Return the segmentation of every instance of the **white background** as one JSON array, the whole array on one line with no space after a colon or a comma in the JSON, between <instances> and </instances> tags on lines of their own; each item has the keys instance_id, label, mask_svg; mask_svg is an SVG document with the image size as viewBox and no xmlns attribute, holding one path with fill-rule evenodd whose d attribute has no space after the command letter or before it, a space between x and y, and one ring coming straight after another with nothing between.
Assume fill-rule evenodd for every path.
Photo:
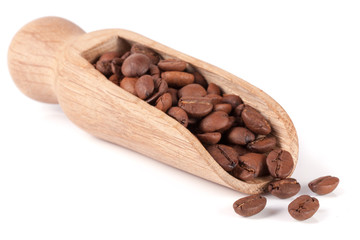
<instances>
[{"instance_id":1,"label":"white background","mask_svg":"<svg viewBox=\"0 0 360 240\"><path fill-rule=\"evenodd\" d=\"M143 1L54 1L14 1L8 1L0 9L1 26L0 51L0 239L239 239L245 237L274 239L316 237L336 237L357 234L359 210L357 197L358 193L359 150L360 13L359 1ZM246 80L265 91L280 103L292 118L298 132L300 148L298 165L293 175L302 185L301 194L314 194L306 187L309 181L322 175L334 175L342 179L334 193L318 197L321 207L314 217L302 223L292 219L287 212L287 205L294 197L283 201L269 195L266 209L256 216L244 218L235 214L232 207L234 201L245 195L183 172L128 150L97 139L80 130L65 117L58 105L49 105L33 101L22 94L13 83L7 69L7 49L15 32L30 20L49 15L64 17L76 23L88 32L106 28L122 28L134 31L173 48L222 68Z\"/></svg>"}]
</instances>

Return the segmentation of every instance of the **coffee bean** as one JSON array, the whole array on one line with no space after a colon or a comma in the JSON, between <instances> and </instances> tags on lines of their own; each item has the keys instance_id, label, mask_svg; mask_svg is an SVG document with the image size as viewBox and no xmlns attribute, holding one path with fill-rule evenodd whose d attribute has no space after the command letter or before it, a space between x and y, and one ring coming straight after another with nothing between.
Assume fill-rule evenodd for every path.
<instances>
[{"instance_id":1,"label":"coffee bean","mask_svg":"<svg viewBox=\"0 0 360 240\"><path fill-rule=\"evenodd\" d=\"M123 61L123 59L119 58L114 58L111 62L110 67L111 65L111 72L116 75L118 76L122 76L121 68Z\"/></svg>"},{"instance_id":2,"label":"coffee bean","mask_svg":"<svg viewBox=\"0 0 360 240\"><path fill-rule=\"evenodd\" d=\"M146 102L151 103L155 102L159 96L160 97L163 94L168 91L168 87L167 82L161 79L159 79L153 82L155 82L155 88L156 92L149 98L146 101Z\"/></svg>"},{"instance_id":3,"label":"coffee bean","mask_svg":"<svg viewBox=\"0 0 360 240\"><path fill-rule=\"evenodd\" d=\"M267 120L256 110L253 108L247 105L246 104L241 114L242 119L246 127L254 133L259 134L266 135L270 133L271 131L271 127Z\"/></svg>"},{"instance_id":4,"label":"coffee bean","mask_svg":"<svg viewBox=\"0 0 360 240\"><path fill-rule=\"evenodd\" d=\"M222 97L220 95L214 94L207 94L205 97L209 99L209 100L213 105L220 104L222 100Z\"/></svg>"},{"instance_id":5,"label":"coffee bean","mask_svg":"<svg viewBox=\"0 0 360 240\"><path fill-rule=\"evenodd\" d=\"M122 65L121 70L123 75L127 77L139 77L145 74L149 69L151 63L149 58L146 55L138 53L134 53L125 59Z\"/></svg>"},{"instance_id":6,"label":"coffee bean","mask_svg":"<svg viewBox=\"0 0 360 240\"><path fill-rule=\"evenodd\" d=\"M221 144L218 144L207 147L207 149L210 154L214 159L224 170L229 172L230 171L237 165L238 161L238 156L235 150L232 148L226 145Z\"/></svg>"},{"instance_id":7,"label":"coffee bean","mask_svg":"<svg viewBox=\"0 0 360 240\"><path fill-rule=\"evenodd\" d=\"M196 135L199 140L204 144L206 144L211 145L216 144L220 141L221 137L221 133L217 132L208 132L210 133L206 133L198 134Z\"/></svg>"},{"instance_id":8,"label":"coffee bean","mask_svg":"<svg viewBox=\"0 0 360 240\"><path fill-rule=\"evenodd\" d=\"M233 147L238 154L240 156L245 154L248 153L248 150L245 148L239 145L231 145L229 146Z\"/></svg>"},{"instance_id":9,"label":"coffee bean","mask_svg":"<svg viewBox=\"0 0 360 240\"><path fill-rule=\"evenodd\" d=\"M338 186L339 182L339 178L331 176L324 176L311 181L308 185L312 192L319 194L320 195L322 195L327 194L331 192Z\"/></svg>"},{"instance_id":10,"label":"coffee bean","mask_svg":"<svg viewBox=\"0 0 360 240\"><path fill-rule=\"evenodd\" d=\"M266 161L267 166L270 173L273 177L280 178L286 178L292 172L294 165L294 163L292 157L290 153L284 150L279 149L275 149L268 154Z\"/></svg>"},{"instance_id":11,"label":"coffee bean","mask_svg":"<svg viewBox=\"0 0 360 240\"><path fill-rule=\"evenodd\" d=\"M285 179L279 180L275 180L271 182L268 186L268 191L273 195L279 198L284 199L289 198L295 195L299 192L301 187L297 180L292 178L287 178Z\"/></svg>"},{"instance_id":12,"label":"coffee bean","mask_svg":"<svg viewBox=\"0 0 360 240\"><path fill-rule=\"evenodd\" d=\"M237 106L234 110L234 116L237 117L241 117L242 112L245 107L245 104L241 104Z\"/></svg>"},{"instance_id":13,"label":"coffee bean","mask_svg":"<svg viewBox=\"0 0 360 240\"><path fill-rule=\"evenodd\" d=\"M95 65L96 69L106 76L108 77L112 75L113 73L111 67L111 63L114 58L120 57L120 54L117 52L107 52L102 55L96 63Z\"/></svg>"},{"instance_id":14,"label":"coffee bean","mask_svg":"<svg viewBox=\"0 0 360 240\"><path fill-rule=\"evenodd\" d=\"M239 105L243 103L242 99L238 96L233 94L223 94L223 98L222 101L223 103L227 103L231 104L232 108L234 109Z\"/></svg>"},{"instance_id":15,"label":"coffee bean","mask_svg":"<svg viewBox=\"0 0 360 240\"><path fill-rule=\"evenodd\" d=\"M150 59L151 63L157 65L160 59L160 55L151 49L140 44L135 43L135 44L132 45L131 50L130 50L132 54L136 53L140 53L145 55Z\"/></svg>"},{"instance_id":16,"label":"coffee bean","mask_svg":"<svg viewBox=\"0 0 360 240\"><path fill-rule=\"evenodd\" d=\"M168 112L167 111L172 105L172 98L170 93L165 93L162 95L157 99L155 107L164 112Z\"/></svg>"},{"instance_id":17,"label":"coffee bean","mask_svg":"<svg viewBox=\"0 0 360 240\"><path fill-rule=\"evenodd\" d=\"M214 111L222 111L228 113L226 114L230 114L232 110L232 108L231 104L225 103L220 103L215 105L214 106Z\"/></svg>"},{"instance_id":18,"label":"coffee bean","mask_svg":"<svg viewBox=\"0 0 360 240\"><path fill-rule=\"evenodd\" d=\"M150 64L149 69L150 74L154 80L158 80L160 77L160 71L158 67L159 66L153 65L155 64Z\"/></svg>"},{"instance_id":19,"label":"coffee bean","mask_svg":"<svg viewBox=\"0 0 360 240\"><path fill-rule=\"evenodd\" d=\"M115 84L119 86L120 82L120 80L116 74L114 74L109 77L109 81L110 81Z\"/></svg>"},{"instance_id":20,"label":"coffee bean","mask_svg":"<svg viewBox=\"0 0 360 240\"><path fill-rule=\"evenodd\" d=\"M249 181L254 179L255 177L262 176L268 173L266 167L266 155L262 154L254 153L246 153L243 155L238 157L239 162L238 163L238 164L231 173L235 177L244 181Z\"/></svg>"},{"instance_id":21,"label":"coffee bean","mask_svg":"<svg viewBox=\"0 0 360 240\"><path fill-rule=\"evenodd\" d=\"M183 87L194 82L194 75L190 73L175 71L169 71L161 73L161 78L167 82L169 87L179 88Z\"/></svg>"},{"instance_id":22,"label":"coffee bean","mask_svg":"<svg viewBox=\"0 0 360 240\"><path fill-rule=\"evenodd\" d=\"M301 220L299 221L305 220L310 218L315 214L319 207L319 202L315 197L311 197L308 195L301 195L293 201L288 205L288 211L291 216L297 220Z\"/></svg>"},{"instance_id":23,"label":"coffee bean","mask_svg":"<svg viewBox=\"0 0 360 240\"><path fill-rule=\"evenodd\" d=\"M208 86L207 90L208 94L212 94L221 95L221 91L220 87L213 83L210 83Z\"/></svg>"},{"instance_id":24,"label":"coffee bean","mask_svg":"<svg viewBox=\"0 0 360 240\"><path fill-rule=\"evenodd\" d=\"M136 82L138 79L139 78L124 77L120 83L120 87L124 89L126 91L136 96L136 92L135 87Z\"/></svg>"},{"instance_id":25,"label":"coffee bean","mask_svg":"<svg viewBox=\"0 0 360 240\"><path fill-rule=\"evenodd\" d=\"M203 97L208 94L207 93L205 89L199 84L196 84L192 83L194 84L189 84L185 86L180 89L179 89L178 93L178 97L180 98L185 97Z\"/></svg>"},{"instance_id":26,"label":"coffee bean","mask_svg":"<svg viewBox=\"0 0 360 240\"><path fill-rule=\"evenodd\" d=\"M265 207L267 202L266 198L258 194L254 195L251 195L247 197L241 198L234 202L233 207L235 212L240 215L246 217L252 216L262 211Z\"/></svg>"},{"instance_id":27,"label":"coffee bean","mask_svg":"<svg viewBox=\"0 0 360 240\"><path fill-rule=\"evenodd\" d=\"M273 137L263 137L255 140L247 144L247 148L251 151L261 153L265 153L270 151L274 149L276 146L277 141L275 137L271 136Z\"/></svg>"},{"instance_id":28,"label":"coffee bean","mask_svg":"<svg viewBox=\"0 0 360 240\"><path fill-rule=\"evenodd\" d=\"M195 72L191 74L195 75L194 76L194 83L200 84L202 86L206 89L208 86L207 82L203 76L198 72Z\"/></svg>"},{"instance_id":29,"label":"coffee bean","mask_svg":"<svg viewBox=\"0 0 360 240\"><path fill-rule=\"evenodd\" d=\"M220 132L221 133L222 133L229 130L230 128L234 126L236 120L234 116L229 116L229 120L227 124L223 127L217 130Z\"/></svg>"},{"instance_id":30,"label":"coffee bean","mask_svg":"<svg viewBox=\"0 0 360 240\"><path fill-rule=\"evenodd\" d=\"M167 59L165 60L160 60L158 64L158 67L163 71L183 71L186 69L187 65L187 63L183 61L176 59Z\"/></svg>"},{"instance_id":31,"label":"coffee bean","mask_svg":"<svg viewBox=\"0 0 360 240\"><path fill-rule=\"evenodd\" d=\"M221 111L217 111L210 114L200 121L199 128L203 133L209 132L214 132L219 130L227 126L229 122L229 117L227 113Z\"/></svg>"},{"instance_id":32,"label":"coffee bean","mask_svg":"<svg viewBox=\"0 0 360 240\"><path fill-rule=\"evenodd\" d=\"M189 116L189 117L198 118L203 117L207 115L212 111L213 107L213 106L207 98L203 97L184 97L179 100L178 105L180 107L186 111Z\"/></svg>"},{"instance_id":33,"label":"coffee bean","mask_svg":"<svg viewBox=\"0 0 360 240\"><path fill-rule=\"evenodd\" d=\"M185 111L179 107L171 107L167 112L167 114L175 119L181 124L185 127L189 126L188 125L188 117Z\"/></svg>"},{"instance_id":34,"label":"coffee bean","mask_svg":"<svg viewBox=\"0 0 360 240\"><path fill-rule=\"evenodd\" d=\"M172 106L177 106L178 102L178 98L177 96L178 90L173 88L168 88L168 89L167 93L168 91L171 95L172 99Z\"/></svg>"},{"instance_id":35,"label":"coffee bean","mask_svg":"<svg viewBox=\"0 0 360 240\"><path fill-rule=\"evenodd\" d=\"M234 144L245 145L250 142L255 140L255 136L251 131L246 128L240 127L234 127L232 128L231 128L227 136L227 140L231 143Z\"/></svg>"},{"instance_id":36,"label":"coffee bean","mask_svg":"<svg viewBox=\"0 0 360 240\"><path fill-rule=\"evenodd\" d=\"M151 96L154 90L154 83L153 78L149 75L143 75L136 81L135 88L137 95L140 99L146 99L150 96Z\"/></svg>"}]
</instances>

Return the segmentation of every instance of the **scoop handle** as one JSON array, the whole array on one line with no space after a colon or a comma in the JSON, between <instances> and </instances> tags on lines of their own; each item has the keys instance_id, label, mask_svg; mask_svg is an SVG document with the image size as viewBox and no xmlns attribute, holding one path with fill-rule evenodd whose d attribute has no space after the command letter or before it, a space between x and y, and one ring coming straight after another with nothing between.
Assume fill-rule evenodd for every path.
<instances>
[{"instance_id":1,"label":"scoop handle","mask_svg":"<svg viewBox=\"0 0 360 240\"><path fill-rule=\"evenodd\" d=\"M55 88L55 84L57 74L58 58L58 53L62 51L67 44L77 37L85 33L82 29L75 24L65 19L57 17L44 17L35 20L29 23L20 29L13 38L8 51L8 65L10 73L17 87L27 96L35 100L47 103L58 103Z\"/></svg>"}]
</instances>

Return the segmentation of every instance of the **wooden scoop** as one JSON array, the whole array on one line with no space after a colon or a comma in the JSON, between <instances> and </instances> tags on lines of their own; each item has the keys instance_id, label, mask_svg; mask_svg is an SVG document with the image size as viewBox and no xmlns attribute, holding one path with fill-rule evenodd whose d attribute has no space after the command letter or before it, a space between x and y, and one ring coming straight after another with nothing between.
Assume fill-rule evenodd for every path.
<instances>
[{"instance_id":1,"label":"wooden scoop","mask_svg":"<svg viewBox=\"0 0 360 240\"><path fill-rule=\"evenodd\" d=\"M157 52L164 58L177 58L189 63L206 78L207 82L212 82L220 86L224 92L239 95L243 101L259 110L270 122L273 128L273 133L278 139L278 143L280 147L290 152L296 165L298 157L298 140L295 128L288 115L280 105L264 92L245 81L219 68L174 50L138 34L129 31L118 29L113 29L97 31L86 34L81 28L71 22L61 18L53 17L47 17L35 20L26 25L15 35L9 48L8 61L10 73L18 88L26 95L36 100L48 103L59 103L62 109L69 119L81 128L94 136L130 149L162 162L190 173L241 192L250 194L261 193L272 178L268 177L259 178L251 182L244 182L233 177L221 168L192 133L166 114L107 80L92 64L103 52L113 51L126 52L133 43L139 43L151 48Z\"/></svg>"}]
</instances>

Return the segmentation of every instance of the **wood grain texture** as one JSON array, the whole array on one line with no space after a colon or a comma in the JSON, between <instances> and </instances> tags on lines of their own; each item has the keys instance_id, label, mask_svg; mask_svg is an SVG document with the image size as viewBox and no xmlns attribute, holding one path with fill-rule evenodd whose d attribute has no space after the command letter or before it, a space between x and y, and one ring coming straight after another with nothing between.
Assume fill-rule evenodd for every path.
<instances>
[{"instance_id":1,"label":"wood grain texture","mask_svg":"<svg viewBox=\"0 0 360 240\"><path fill-rule=\"evenodd\" d=\"M145 45L153 49L165 58L177 58L187 62L204 76L207 80L221 86L225 93L231 93L241 96L244 102L258 109L272 124L274 134L278 139L280 147L291 152L296 166L298 155L298 140L295 128L290 118L281 106L263 91L243 80L225 71L214 66L174 50L138 34L129 31L118 29L101 30L85 34L79 27L64 19L48 17L36 20L23 27L16 35L10 47L8 59L10 72L17 85L25 94L34 99L46 102L58 102L68 118L85 131L100 138L138 152L169 165L214 182L244 193L252 194L263 192L271 177L259 178L251 182L244 182L233 177L222 169L214 160L196 138L185 128L176 121L159 110L127 92L109 81L90 64L103 53L109 51L115 51L125 52L135 42ZM37 45L37 50L24 46L35 34L37 39L32 43Z\"/></svg>"}]
</instances>

